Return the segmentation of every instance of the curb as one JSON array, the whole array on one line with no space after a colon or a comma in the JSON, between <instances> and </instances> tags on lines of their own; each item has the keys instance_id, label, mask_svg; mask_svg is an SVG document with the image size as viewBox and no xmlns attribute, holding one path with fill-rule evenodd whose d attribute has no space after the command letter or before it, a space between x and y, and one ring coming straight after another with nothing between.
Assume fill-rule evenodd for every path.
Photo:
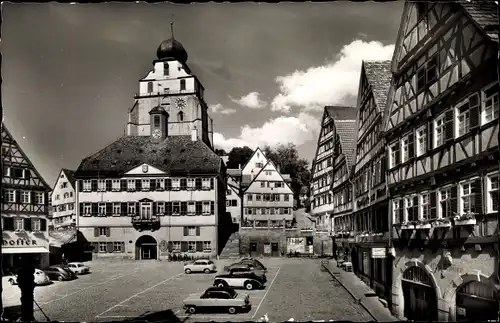
<instances>
[{"instance_id":1,"label":"curb","mask_svg":"<svg viewBox=\"0 0 500 323\"><path fill-rule=\"evenodd\" d=\"M344 283L339 280L336 276L325 264L321 264L336 281L347 291L356 302L356 303L360 304L363 308L374 320L374 321L378 322L377 318L374 315L371 310L370 310L363 304L362 299L357 297Z\"/></svg>"}]
</instances>

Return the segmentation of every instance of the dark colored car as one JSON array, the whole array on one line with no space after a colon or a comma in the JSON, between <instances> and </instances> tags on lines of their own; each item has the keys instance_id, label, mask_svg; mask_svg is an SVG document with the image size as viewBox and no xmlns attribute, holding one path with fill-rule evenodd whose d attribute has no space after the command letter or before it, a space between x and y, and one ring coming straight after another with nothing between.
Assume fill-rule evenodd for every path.
<instances>
[{"instance_id":1,"label":"dark colored car","mask_svg":"<svg viewBox=\"0 0 500 323\"><path fill-rule=\"evenodd\" d=\"M52 280L64 281L76 279L77 277L68 267L61 265L54 265L44 270L48 277Z\"/></svg>"},{"instance_id":2,"label":"dark colored car","mask_svg":"<svg viewBox=\"0 0 500 323\"><path fill-rule=\"evenodd\" d=\"M244 288L250 290L260 288L265 288L265 283L262 278L259 277L253 273L249 272L239 272L235 273L232 273L217 275L214 280L214 286L224 288L222 287Z\"/></svg>"},{"instance_id":3,"label":"dark colored car","mask_svg":"<svg viewBox=\"0 0 500 323\"><path fill-rule=\"evenodd\" d=\"M238 264L234 264L229 267L227 271L231 274L238 273L252 273L263 280L265 282L267 282L267 278L264 270L255 268L245 264L246 265Z\"/></svg>"},{"instance_id":4,"label":"dark colored car","mask_svg":"<svg viewBox=\"0 0 500 323\"><path fill-rule=\"evenodd\" d=\"M225 270L229 271L229 270L231 266L244 265L248 265L252 270L255 269L264 270L262 271L267 272L267 268L259 261L257 259L249 258L244 258L239 261L231 265L224 268Z\"/></svg>"}]
</instances>

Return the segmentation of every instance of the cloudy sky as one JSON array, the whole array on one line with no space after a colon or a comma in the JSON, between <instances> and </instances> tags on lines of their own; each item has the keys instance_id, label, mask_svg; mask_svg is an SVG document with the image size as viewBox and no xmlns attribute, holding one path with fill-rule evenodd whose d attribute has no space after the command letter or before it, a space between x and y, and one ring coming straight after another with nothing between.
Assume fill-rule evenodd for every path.
<instances>
[{"instance_id":1,"label":"cloudy sky","mask_svg":"<svg viewBox=\"0 0 500 323\"><path fill-rule=\"evenodd\" d=\"M330 3L230 4L180 4L110 3L75 5L54 3L40 4L3 4L3 14L1 48L3 56L2 73L2 94L5 124L46 180L52 185L61 167L76 169L81 160L123 135L129 109L138 90L138 82L151 68L159 43L170 36L170 20L174 20L175 38L182 42L189 54L188 65L206 87L205 98L210 107L215 129L214 140L217 147L229 150L238 145L256 146L291 141L298 145L301 157L313 160L323 105L354 104L358 87L361 59L391 59L403 5L401 1L381 3L371 2L359 3L340 1Z\"/></svg>"}]
</instances>

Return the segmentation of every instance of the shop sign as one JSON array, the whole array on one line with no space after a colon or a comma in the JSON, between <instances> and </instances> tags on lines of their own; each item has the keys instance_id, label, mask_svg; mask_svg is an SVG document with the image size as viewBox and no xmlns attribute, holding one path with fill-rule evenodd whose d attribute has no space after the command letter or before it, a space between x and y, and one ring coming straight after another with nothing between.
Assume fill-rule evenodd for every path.
<instances>
[{"instance_id":1,"label":"shop sign","mask_svg":"<svg viewBox=\"0 0 500 323\"><path fill-rule=\"evenodd\" d=\"M39 246L37 241L33 239L26 239L21 238L17 239L3 239L2 245L5 247L18 247L35 246Z\"/></svg>"},{"instance_id":2,"label":"shop sign","mask_svg":"<svg viewBox=\"0 0 500 323\"><path fill-rule=\"evenodd\" d=\"M386 249L384 248L371 248L371 258L386 258Z\"/></svg>"}]
</instances>

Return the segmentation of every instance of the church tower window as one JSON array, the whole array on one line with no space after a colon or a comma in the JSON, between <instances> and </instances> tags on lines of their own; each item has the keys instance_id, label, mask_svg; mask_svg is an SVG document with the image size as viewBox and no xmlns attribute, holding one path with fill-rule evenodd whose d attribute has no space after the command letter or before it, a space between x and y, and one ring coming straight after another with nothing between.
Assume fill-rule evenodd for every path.
<instances>
[{"instance_id":1,"label":"church tower window","mask_svg":"<svg viewBox=\"0 0 500 323\"><path fill-rule=\"evenodd\" d=\"M154 118L154 128L160 128L160 117L159 115L155 115Z\"/></svg>"},{"instance_id":2,"label":"church tower window","mask_svg":"<svg viewBox=\"0 0 500 323\"><path fill-rule=\"evenodd\" d=\"M186 90L186 82L183 78L181 81L180 79L180 89L181 91Z\"/></svg>"},{"instance_id":3,"label":"church tower window","mask_svg":"<svg viewBox=\"0 0 500 323\"><path fill-rule=\"evenodd\" d=\"M148 93L152 93L153 91L153 82L148 82Z\"/></svg>"},{"instance_id":4,"label":"church tower window","mask_svg":"<svg viewBox=\"0 0 500 323\"><path fill-rule=\"evenodd\" d=\"M184 114L181 110L177 115L177 121L179 122L183 122L184 116Z\"/></svg>"},{"instance_id":5,"label":"church tower window","mask_svg":"<svg viewBox=\"0 0 500 323\"><path fill-rule=\"evenodd\" d=\"M167 62L165 62L164 65L164 76L168 76L169 74L169 66Z\"/></svg>"}]
</instances>

